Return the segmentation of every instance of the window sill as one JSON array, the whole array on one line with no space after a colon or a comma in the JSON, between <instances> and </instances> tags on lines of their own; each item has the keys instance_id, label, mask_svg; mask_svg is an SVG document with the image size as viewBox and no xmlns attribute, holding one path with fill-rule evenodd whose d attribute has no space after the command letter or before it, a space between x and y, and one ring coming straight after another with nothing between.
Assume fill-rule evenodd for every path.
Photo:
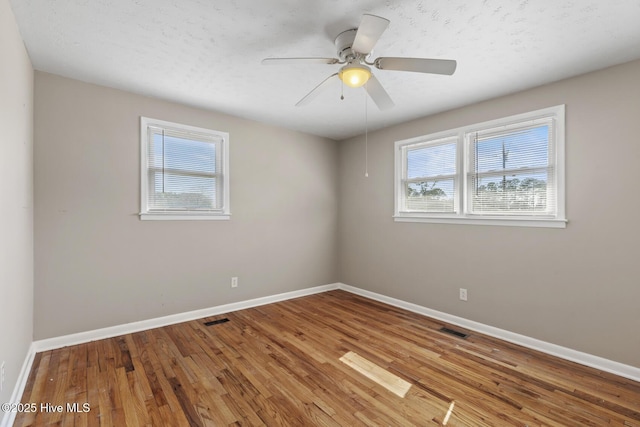
<instances>
[{"instance_id":1,"label":"window sill","mask_svg":"<svg viewBox=\"0 0 640 427\"><path fill-rule=\"evenodd\" d=\"M231 216L230 214L192 213L160 213L158 212L150 213L139 213L140 220L230 220Z\"/></svg>"},{"instance_id":2,"label":"window sill","mask_svg":"<svg viewBox=\"0 0 640 427\"><path fill-rule=\"evenodd\" d=\"M438 216L439 217L431 216L428 217L419 215L402 214L393 216L395 222L418 222L425 223L448 224L486 225L495 226L535 227L548 228L566 228L567 220L565 219L535 218L530 217L516 218L484 217L480 218L468 217Z\"/></svg>"}]
</instances>

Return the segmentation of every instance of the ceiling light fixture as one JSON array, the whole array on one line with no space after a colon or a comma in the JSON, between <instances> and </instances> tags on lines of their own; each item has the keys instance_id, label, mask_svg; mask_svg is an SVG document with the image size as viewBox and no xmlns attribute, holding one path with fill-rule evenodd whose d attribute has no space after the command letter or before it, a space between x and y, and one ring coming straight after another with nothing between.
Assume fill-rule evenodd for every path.
<instances>
[{"instance_id":1,"label":"ceiling light fixture","mask_svg":"<svg viewBox=\"0 0 640 427\"><path fill-rule=\"evenodd\" d=\"M334 43L337 50L337 58L323 57L265 58L262 64L310 64L343 65L340 70L326 78L299 101L294 105L299 106L308 105L320 92L332 86L338 80L342 81L341 90L345 84L351 87L358 88L364 86L367 93L378 107L382 111L392 108L395 104L371 70L374 66L377 70L402 71L433 74L452 75L457 67L456 61L439 59L396 57L379 57L369 61L374 47L389 25L389 20L375 15L363 14L359 27L341 32L335 39Z\"/></svg>"},{"instance_id":2,"label":"ceiling light fixture","mask_svg":"<svg viewBox=\"0 0 640 427\"><path fill-rule=\"evenodd\" d=\"M340 69L339 74L340 79L347 85L354 88L364 86L371 76L370 68L364 65L359 64L355 64L349 63Z\"/></svg>"}]
</instances>

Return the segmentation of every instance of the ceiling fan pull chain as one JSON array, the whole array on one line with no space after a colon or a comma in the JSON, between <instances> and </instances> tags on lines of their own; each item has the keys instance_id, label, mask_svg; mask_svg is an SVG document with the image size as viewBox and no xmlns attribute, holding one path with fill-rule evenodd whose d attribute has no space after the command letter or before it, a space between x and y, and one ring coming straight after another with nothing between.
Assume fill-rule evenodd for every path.
<instances>
[{"instance_id":1,"label":"ceiling fan pull chain","mask_svg":"<svg viewBox=\"0 0 640 427\"><path fill-rule=\"evenodd\" d=\"M341 95L340 99L343 100L344 100L344 83L341 79Z\"/></svg>"},{"instance_id":2,"label":"ceiling fan pull chain","mask_svg":"<svg viewBox=\"0 0 640 427\"><path fill-rule=\"evenodd\" d=\"M365 138L365 177L368 178L368 107L368 96L367 83L365 83Z\"/></svg>"}]
</instances>

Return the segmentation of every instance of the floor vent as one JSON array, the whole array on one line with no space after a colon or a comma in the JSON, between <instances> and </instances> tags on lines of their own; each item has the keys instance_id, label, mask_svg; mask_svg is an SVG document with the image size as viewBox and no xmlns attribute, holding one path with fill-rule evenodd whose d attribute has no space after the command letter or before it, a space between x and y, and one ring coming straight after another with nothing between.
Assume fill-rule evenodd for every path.
<instances>
[{"instance_id":1,"label":"floor vent","mask_svg":"<svg viewBox=\"0 0 640 427\"><path fill-rule=\"evenodd\" d=\"M445 327L440 328L440 332L446 333L463 339L466 339L469 335L459 331Z\"/></svg>"},{"instance_id":2,"label":"floor vent","mask_svg":"<svg viewBox=\"0 0 640 427\"><path fill-rule=\"evenodd\" d=\"M223 318L221 319L215 320L207 322L204 323L205 326L210 326L228 322L230 320L227 318Z\"/></svg>"}]
</instances>

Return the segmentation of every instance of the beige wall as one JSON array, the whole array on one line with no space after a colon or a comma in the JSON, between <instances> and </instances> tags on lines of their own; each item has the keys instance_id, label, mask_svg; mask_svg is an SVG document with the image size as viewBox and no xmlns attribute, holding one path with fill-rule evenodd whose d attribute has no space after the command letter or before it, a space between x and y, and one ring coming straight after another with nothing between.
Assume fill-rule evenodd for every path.
<instances>
[{"instance_id":1,"label":"beige wall","mask_svg":"<svg viewBox=\"0 0 640 427\"><path fill-rule=\"evenodd\" d=\"M35 231L36 235L35 304L35 339L40 339L74 333L332 283L337 280L337 142L221 114L200 110L47 74L35 72ZM231 221L139 221L139 120L142 116L230 132ZM239 276L239 288L230 289L230 277Z\"/></svg>"},{"instance_id":2,"label":"beige wall","mask_svg":"<svg viewBox=\"0 0 640 427\"><path fill-rule=\"evenodd\" d=\"M640 196L640 60L609 69L385 129L369 135L369 178L363 177L364 147L362 136L340 144L339 253L339 275L341 282L570 348L640 367ZM551 229L393 222L393 147L394 141L551 106L566 103L566 177L568 228ZM458 290L461 286L469 290L469 302L458 301Z\"/></svg>"},{"instance_id":3,"label":"beige wall","mask_svg":"<svg viewBox=\"0 0 640 427\"><path fill-rule=\"evenodd\" d=\"M9 402L32 339L33 331L33 132L33 69L19 33L8 0L0 0L0 328L0 363L5 362L6 381L0 395L0 402ZM0 413L0 425L5 414Z\"/></svg>"}]
</instances>

